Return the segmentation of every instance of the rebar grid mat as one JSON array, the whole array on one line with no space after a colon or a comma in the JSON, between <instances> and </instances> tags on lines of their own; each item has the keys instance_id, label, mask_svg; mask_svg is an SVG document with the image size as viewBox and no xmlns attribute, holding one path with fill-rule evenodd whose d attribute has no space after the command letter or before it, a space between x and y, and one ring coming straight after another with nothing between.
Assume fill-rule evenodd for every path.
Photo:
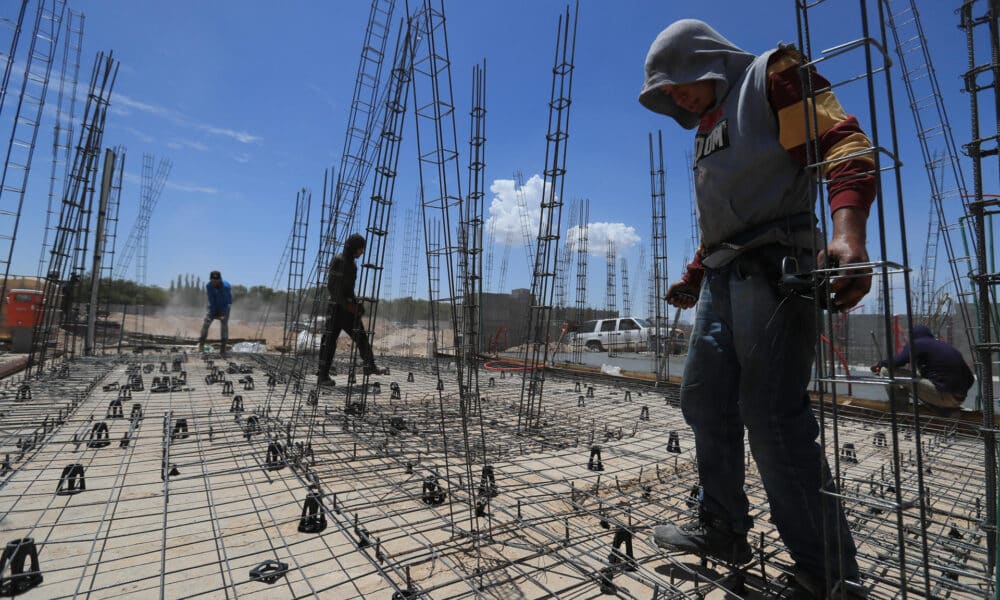
<instances>
[{"instance_id":1,"label":"rebar grid mat","mask_svg":"<svg viewBox=\"0 0 1000 600\"><path fill-rule=\"evenodd\" d=\"M455 379L445 360L435 375L432 361L398 359L387 362L392 374L369 377L365 412L355 415L345 402L348 367L340 363L337 387L321 389L298 383L291 373L306 371L275 355L193 358L174 353L156 356L76 359L32 381L16 381L0 390L0 459L9 454L0 478L0 544L31 538L44 580L24 598L180 597L497 598L582 598L610 592L624 598L733 598L737 576L743 579L749 597L782 597L791 563L769 518L764 491L748 455L747 491L752 503L754 560L743 572L689 555L666 555L648 541L654 524L693 518L697 480L692 439L679 408L677 387L652 388L617 380L546 374L546 405L530 436L516 433L521 374L483 372L481 398L470 416L484 421L484 440L470 446L473 464L491 466L495 480L482 475L469 482L465 465ZM988 593L981 470L975 462L976 436L932 421L922 434L927 522L921 524L914 506L919 493L911 459L914 433L904 427L898 432L908 575L914 580L906 597L922 598L918 530L926 527L934 598L982 598ZM839 418L841 485L865 580L873 598L901 598L889 424L880 412ZM478 519L471 519L473 498L490 498ZM445 403L437 403L439 379L443 382Z\"/></svg>"}]
</instances>

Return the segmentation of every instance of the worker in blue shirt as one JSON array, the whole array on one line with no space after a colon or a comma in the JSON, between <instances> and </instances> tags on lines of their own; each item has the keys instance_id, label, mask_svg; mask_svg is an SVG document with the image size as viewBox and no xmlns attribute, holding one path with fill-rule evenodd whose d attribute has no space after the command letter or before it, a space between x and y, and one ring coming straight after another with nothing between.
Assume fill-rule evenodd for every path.
<instances>
[{"instance_id":1,"label":"worker in blue shirt","mask_svg":"<svg viewBox=\"0 0 1000 600\"><path fill-rule=\"evenodd\" d=\"M891 366L896 367L912 363L920 377L917 380L917 397L923 405L936 409L946 415L953 416L962 405L975 380L971 370L959 351L948 343L935 339L929 328L923 325L914 325L912 338L913 356L911 357L910 344L904 345L900 353L891 359ZM870 368L873 372L878 373L885 367L890 366L890 361L881 360ZM905 377L913 375L910 370L896 369L895 375ZM899 385L898 389L908 394L912 388L909 383Z\"/></svg>"},{"instance_id":2,"label":"worker in blue shirt","mask_svg":"<svg viewBox=\"0 0 1000 600\"><path fill-rule=\"evenodd\" d=\"M200 352L204 346L211 323L216 319L220 321L220 353L223 358L227 357L228 323L232 301L231 287L229 283L223 279L219 271L212 271L206 286L208 304L207 312L202 325L198 343L198 351Z\"/></svg>"}]
</instances>

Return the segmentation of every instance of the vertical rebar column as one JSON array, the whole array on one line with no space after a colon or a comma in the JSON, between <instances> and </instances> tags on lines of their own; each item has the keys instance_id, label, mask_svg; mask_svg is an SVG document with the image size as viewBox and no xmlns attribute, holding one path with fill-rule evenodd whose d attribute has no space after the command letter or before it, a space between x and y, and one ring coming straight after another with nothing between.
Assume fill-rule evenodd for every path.
<instances>
[{"instance_id":1,"label":"vertical rebar column","mask_svg":"<svg viewBox=\"0 0 1000 600\"><path fill-rule=\"evenodd\" d=\"M140 295L141 313L140 332L145 335L145 320L147 312L145 293L147 278L149 236L151 217L172 167L172 162L167 159L160 159L154 176L152 168L153 156L144 154L142 193L141 223L137 232L136 249L137 254L136 271L136 281Z\"/></svg>"},{"instance_id":2,"label":"vertical rebar column","mask_svg":"<svg viewBox=\"0 0 1000 600\"><path fill-rule=\"evenodd\" d=\"M97 222L95 232L95 239L89 296L87 310L87 321L84 354L90 356L94 354L96 342L96 336L98 297L101 280L102 264L106 242L106 232L108 208L114 180L114 168L116 161L114 153L111 149L105 149L104 169L99 199Z\"/></svg>"},{"instance_id":3,"label":"vertical rebar column","mask_svg":"<svg viewBox=\"0 0 1000 600\"><path fill-rule=\"evenodd\" d=\"M497 280L496 288L497 293L503 293L506 289L506 281L509 268L509 263L510 251L513 244L513 235L508 231L504 237L504 248L500 266L499 274Z\"/></svg>"},{"instance_id":4,"label":"vertical rebar column","mask_svg":"<svg viewBox=\"0 0 1000 600\"><path fill-rule=\"evenodd\" d=\"M521 229L527 265L528 270L535 268L536 244L531 232L530 211L527 202L524 177L520 170L516 170L513 175L514 179L514 189L519 221Z\"/></svg>"},{"instance_id":5,"label":"vertical rebar column","mask_svg":"<svg viewBox=\"0 0 1000 600\"><path fill-rule=\"evenodd\" d=\"M50 246L51 224L54 212L53 207L57 197L61 198L68 181L74 128L75 108L82 43L84 16L68 8L67 13L62 56L59 75L59 81L53 132L52 155L47 207L37 274L38 279L42 278ZM73 58L73 72L71 76L67 73L71 54ZM70 84L69 97L67 101L65 90L67 82ZM74 27L74 17L78 24Z\"/></svg>"},{"instance_id":6,"label":"vertical rebar column","mask_svg":"<svg viewBox=\"0 0 1000 600\"><path fill-rule=\"evenodd\" d=\"M372 0L358 66L352 100L336 183L332 195L332 213L327 220L329 229L322 234L317 262L319 266L318 285L322 286L323 271L329 264L331 258L352 231L357 205L371 169L378 144L371 144L373 131L382 123L380 114L385 108L384 102L380 102L378 96L391 18L396 0Z\"/></svg>"},{"instance_id":7,"label":"vertical rebar column","mask_svg":"<svg viewBox=\"0 0 1000 600\"><path fill-rule=\"evenodd\" d=\"M623 316L627 317L632 315L631 296L630 297L629 282L627 260L625 257L620 257L620 265L622 281L622 304Z\"/></svg>"},{"instance_id":8,"label":"vertical rebar column","mask_svg":"<svg viewBox=\"0 0 1000 600\"><path fill-rule=\"evenodd\" d=\"M79 247L75 240L83 231L83 219L93 187L93 182L88 180L95 172L102 144L104 125L119 64L110 56L99 52L93 68L87 101L68 186L65 193L45 278L43 315L34 329L28 363L29 369L39 376L44 370L50 343L58 325L57 318L61 316L60 306L64 300L65 285L70 282L70 272L74 265L73 257L74 247Z\"/></svg>"},{"instance_id":9,"label":"vertical rebar column","mask_svg":"<svg viewBox=\"0 0 1000 600\"><path fill-rule=\"evenodd\" d=\"M931 196L929 227L938 226L935 230L929 231L921 281L921 313L930 313L938 290L935 285L936 248L939 235L944 243L954 290L958 303L957 310L962 321L967 343L971 347L975 339L975 320L968 310L977 303L969 278L974 267L967 252L958 253L955 246L973 233L971 220L962 218L968 216L968 193L948 115L917 6L916 0L894 0L892 7L902 4L903 8L897 12L890 12L889 21L901 72L919 143ZM945 178L950 179L950 188L945 185Z\"/></svg>"},{"instance_id":10,"label":"vertical rebar column","mask_svg":"<svg viewBox=\"0 0 1000 600\"><path fill-rule=\"evenodd\" d=\"M396 52L388 84L388 90L377 150L375 173L372 183L366 228L366 251L358 270L356 294L367 318L367 334L371 343L377 319L387 238L391 234L388 228L394 198L400 146L403 138L403 128L409 94L413 78L413 41L415 33L408 23L397 35ZM368 396L368 385L362 385L360 391L361 415L365 413ZM348 385L345 401L348 408L354 400L355 386ZM353 370L359 347L354 344L349 369ZM366 373L363 378L366 384L369 377Z\"/></svg>"},{"instance_id":11,"label":"vertical rebar column","mask_svg":"<svg viewBox=\"0 0 1000 600\"><path fill-rule=\"evenodd\" d=\"M577 264L576 269L576 276L575 319L578 326L583 323L586 315L586 297L588 250L588 232L590 199L583 199L581 203L577 228L576 253ZM573 347L573 363L582 364L582 356L583 346L574 339Z\"/></svg>"},{"instance_id":12,"label":"vertical rebar column","mask_svg":"<svg viewBox=\"0 0 1000 600\"><path fill-rule=\"evenodd\" d=\"M486 111L485 100L485 63L481 66L476 64L473 68L468 167L468 194L464 208L465 214L462 225L464 246L462 250L465 268L463 274L463 361L468 369L466 373L466 391L478 398L478 355L480 348L482 287L483 223L485 176Z\"/></svg>"},{"instance_id":13,"label":"vertical rebar column","mask_svg":"<svg viewBox=\"0 0 1000 600\"><path fill-rule=\"evenodd\" d=\"M425 41L413 58L414 83L413 90L421 197L428 265L436 259L443 272L445 289L441 289L440 272L438 278L430 277L429 293L431 326L436 353L447 349L458 354L459 323L461 287L458 276L459 245L454 240L456 226L461 221L463 198L461 186L450 63L443 5L439 1L436 7L431 0L423 0L422 7L412 19L417 35ZM452 328L450 344L441 345L440 314L441 309L449 310ZM432 221L436 223L439 235L431 237L429 227ZM430 244L436 238L438 244Z\"/></svg>"},{"instance_id":14,"label":"vertical rebar column","mask_svg":"<svg viewBox=\"0 0 1000 600\"><path fill-rule=\"evenodd\" d=\"M9 50L4 53L0 53L3 63L2 79L0 79L0 114L3 114L3 107L6 99L10 78L12 71L12 67L23 26L23 22L29 0L22 0L15 19L1 18L0 22L5 28L10 30L11 36Z\"/></svg>"},{"instance_id":15,"label":"vertical rebar column","mask_svg":"<svg viewBox=\"0 0 1000 600\"><path fill-rule=\"evenodd\" d=\"M997 540L997 486L996 427L994 421L993 365L1000 342L993 340L995 319L993 298L1000 276L996 271L992 254L993 240L991 234L993 215L997 212L1000 201L997 197L984 195L984 172L996 174L997 168L984 170L984 159L1000 156L998 149L1000 131L983 132L983 123L989 123L989 110L993 109L994 128L1000 128L1000 45L998 27L1000 2L994 1L965 0L960 9L960 26L966 33L969 69L963 74L964 88L970 99L970 141L963 146L972 163L972 194L969 206L975 232L974 239L976 251L975 277L979 308L979 337L975 346L980 363L979 386L981 398L986 500L984 529L988 532L989 569L995 569L999 547ZM984 32L988 37L989 57L979 57L984 42L976 36ZM995 584L1000 590L1000 581Z\"/></svg>"},{"instance_id":16,"label":"vertical rebar column","mask_svg":"<svg viewBox=\"0 0 1000 600\"><path fill-rule=\"evenodd\" d=\"M486 283L485 291L496 291L496 289L493 277L494 271L494 258L496 243L496 225L497 219L492 219L489 224L487 240L484 245L485 254L484 267L484 279Z\"/></svg>"},{"instance_id":17,"label":"vertical rebar column","mask_svg":"<svg viewBox=\"0 0 1000 600\"><path fill-rule=\"evenodd\" d=\"M98 303L106 320L103 328L102 347L106 349L111 341L110 315L111 290L110 285L113 280L114 264L123 176L125 166L126 150L124 146L117 146L114 150L115 160L114 167L115 177L112 184L107 210L104 244L101 250L104 258L102 262L100 276L101 280L102 298ZM120 332L124 327L124 307L123 313Z\"/></svg>"},{"instance_id":18,"label":"vertical rebar column","mask_svg":"<svg viewBox=\"0 0 1000 600\"><path fill-rule=\"evenodd\" d=\"M616 253L614 240L608 239L605 254L606 279L605 310L613 317L617 313L616 276L616 268L615 264L616 258Z\"/></svg>"},{"instance_id":19,"label":"vertical rebar column","mask_svg":"<svg viewBox=\"0 0 1000 600\"><path fill-rule=\"evenodd\" d=\"M484 463L488 462L480 403L479 366L480 339L482 324L482 269L483 217L485 189L486 111L486 70L484 61L482 65L474 65L472 79L468 168L468 194L463 207L464 213L461 227L463 266L462 272L463 286L461 361L464 365L464 382L461 387L460 406L468 493L470 497L470 529L479 532L479 512L485 512L491 496L473 484L473 464L479 462L478 453ZM479 445L475 447L470 438L470 419L473 415L479 417ZM477 554L481 539L478 535L475 539ZM479 506L482 510L471 510Z\"/></svg>"},{"instance_id":20,"label":"vertical rebar column","mask_svg":"<svg viewBox=\"0 0 1000 600\"><path fill-rule=\"evenodd\" d=\"M658 130L655 146L652 132L648 137L651 185L652 227L652 276L655 297L653 301L653 314L656 334L655 353L657 383L667 381L669 354L672 344L672 333L670 329L666 307L663 299L668 285L668 265L667 246L665 172L663 157L662 131Z\"/></svg>"},{"instance_id":21,"label":"vertical rebar column","mask_svg":"<svg viewBox=\"0 0 1000 600\"><path fill-rule=\"evenodd\" d=\"M539 224L534 264L525 352L525 367L518 416L518 432L538 427L540 421L544 382L543 370L548 359L553 290L560 233L569 131L576 38L579 8L579 3L571 16L569 5L559 18L549 107L548 127Z\"/></svg>"},{"instance_id":22,"label":"vertical rebar column","mask_svg":"<svg viewBox=\"0 0 1000 600\"><path fill-rule=\"evenodd\" d=\"M605 307L608 317L612 319L611 324L615 323L613 319L619 315L617 303L617 278L616 263L617 257L615 244L613 240L609 238L607 242L606 255L606 284ZM616 356L619 346L617 337L619 333L617 327L613 327L609 332L607 351L609 357ZM606 321L602 324L602 328L610 322Z\"/></svg>"},{"instance_id":23,"label":"vertical rebar column","mask_svg":"<svg viewBox=\"0 0 1000 600\"><path fill-rule=\"evenodd\" d=\"M824 278L857 278L871 275L883 294L884 308L880 323L886 344L881 356L893 356L893 302L902 307L898 319L905 319L912 340L913 313L901 167L895 118L892 74L885 0L858 3L858 33L854 39L818 39L834 31L827 28L810 29L810 22L827 22L831 15L822 13L827 7L799 2L797 13L799 44L804 55L798 74L803 105L804 167L812 182L823 240L832 239L829 191L841 183L869 177L875 197L868 231L876 231L877 245L867 244L880 259L853 265L822 265L818 270ZM936 576L930 571L927 527L910 532L909 518L925 524L928 513L920 410L914 402L912 444L903 442L901 412L893 401L893 387L899 369L889 363L889 382L890 471L883 480L891 480L893 509L888 519L894 527L899 554L886 563L881 578L905 594L922 592L925 597L940 597L930 589ZM819 440L827 456L832 456L832 485L821 489L823 511L842 511L849 496L841 492L847 484L840 448L842 438L839 394L844 388L840 383L855 378L850 374L838 375L837 358L822 339L835 340L835 317L816 305L814 314L816 329L815 367L819 402ZM817 107L832 99L833 91L854 84L863 101L844 109L862 123L871 145L858 142L846 158L823 148L823 139L833 126ZM829 561L838 561L843 572L842 551L852 532L837 525L822 530ZM915 483L905 499L901 483L908 469L902 448L911 446ZM829 291L815 276L814 298ZM916 378L908 378L911 397L916 398ZM847 35L851 27L836 30L836 36ZM907 497L913 505L910 513L903 508ZM813 46L828 48L813 56ZM839 167L849 160L847 173Z\"/></svg>"},{"instance_id":24,"label":"vertical rebar column","mask_svg":"<svg viewBox=\"0 0 1000 600\"><path fill-rule=\"evenodd\" d=\"M570 274L571 269L574 244L567 234L567 243L563 245L561 250L557 269L555 305L557 311L561 311L564 319L568 320L567 299L567 284ZM569 227L573 227L577 219L577 214L579 206L579 200L574 200L570 205L570 212L569 217L566 221L569 225Z\"/></svg>"},{"instance_id":25,"label":"vertical rebar column","mask_svg":"<svg viewBox=\"0 0 1000 600\"><path fill-rule=\"evenodd\" d=\"M7 282L34 152L47 94L50 75L62 29L61 25L66 7L66 0L39 0L29 45L27 57L2 171L0 175L0 260L4 271L3 282L0 286L0 299L6 298ZM13 59L13 50L8 58Z\"/></svg>"},{"instance_id":26,"label":"vertical rebar column","mask_svg":"<svg viewBox=\"0 0 1000 600\"><path fill-rule=\"evenodd\" d=\"M285 303L285 315L283 333L283 345L286 349L295 347L296 325L300 320L305 291L304 281L305 259L311 202L311 192L302 187L296 195L293 224L290 241L289 262Z\"/></svg>"}]
</instances>

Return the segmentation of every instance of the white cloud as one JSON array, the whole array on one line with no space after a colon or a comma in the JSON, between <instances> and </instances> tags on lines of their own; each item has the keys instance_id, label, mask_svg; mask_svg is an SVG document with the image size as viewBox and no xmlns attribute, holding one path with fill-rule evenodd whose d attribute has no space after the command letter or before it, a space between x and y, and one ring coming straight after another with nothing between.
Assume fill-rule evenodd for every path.
<instances>
[{"instance_id":1,"label":"white cloud","mask_svg":"<svg viewBox=\"0 0 1000 600\"><path fill-rule=\"evenodd\" d=\"M244 164L250 162L250 155L246 153L240 153L232 157L237 163Z\"/></svg>"},{"instance_id":2,"label":"white cloud","mask_svg":"<svg viewBox=\"0 0 1000 600\"><path fill-rule=\"evenodd\" d=\"M206 125L197 125L198 129L213 134L228 137L244 144L249 144L261 141L261 137L246 132Z\"/></svg>"},{"instance_id":3,"label":"white cloud","mask_svg":"<svg viewBox=\"0 0 1000 600\"><path fill-rule=\"evenodd\" d=\"M153 137L141 131L134 128L129 127L125 127L124 130L130 133L142 142L147 144L151 144L155 141Z\"/></svg>"},{"instance_id":4,"label":"white cloud","mask_svg":"<svg viewBox=\"0 0 1000 600\"><path fill-rule=\"evenodd\" d=\"M172 182L168 180L165 184L165 187L179 192L196 193L200 193L212 195L216 195L220 193L218 189L213 187L200 185L186 182Z\"/></svg>"},{"instance_id":5,"label":"white cloud","mask_svg":"<svg viewBox=\"0 0 1000 600\"><path fill-rule=\"evenodd\" d=\"M594 256L605 257L608 249L609 241L614 241L616 254L620 256L642 241L641 237L637 234L635 228L622 223L592 222L587 225L587 244L588 254ZM578 226L570 227L567 233L567 242L571 248L575 248L578 237Z\"/></svg>"},{"instance_id":6,"label":"white cloud","mask_svg":"<svg viewBox=\"0 0 1000 600\"><path fill-rule=\"evenodd\" d=\"M201 123L197 122L176 110L139 101L119 93L114 93L112 97L112 106L116 105L154 115L168 120L176 125L186 127L229 138L244 144L250 144L262 141L262 137L243 131Z\"/></svg>"},{"instance_id":7,"label":"white cloud","mask_svg":"<svg viewBox=\"0 0 1000 600\"><path fill-rule=\"evenodd\" d=\"M208 151L209 147L203 143L193 140L180 139L169 142L167 146L172 149L179 149L188 148L200 151Z\"/></svg>"},{"instance_id":8,"label":"white cloud","mask_svg":"<svg viewBox=\"0 0 1000 600\"><path fill-rule=\"evenodd\" d=\"M534 246L538 234L541 200L543 196L544 183L540 175L534 175L524 182L523 188L518 188L514 179L495 179L489 188L493 195L489 208L489 215L486 225L488 232L495 222L494 238L495 243L522 246L524 242L521 220L521 211L518 207L518 192L522 192L527 209L529 233ZM588 254L605 257L610 239L616 244L616 252L620 255L642 242L634 227L621 223L593 222L588 225ZM563 243L568 243L571 248L575 247L577 236L577 226L569 227L567 232L569 214L568 207L564 205L562 214L563 224Z\"/></svg>"},{"instance_id":9,"label":"white cloud","mask_svg":"<svg viewBox=\"0 0 1000 600\"><path fill-rule=\"evenodd\" d=\"M534 175L525 182L523 188L518 188L514 179L495 179L489 188L493 195L488 211L489 215L486 225L488 230L495 225L495 240L513 239L518 245L523 244L522 229L520 211L518 207L518 191L522 192L527 209L527 216L528 228L532 240L536 239L538 232L541 200L544 184L542 178L538 175Z\"/></svg>"},{"instance_id":10,"label":"white cloud","mask_svg":"<svg viewBox=\"0 0 1000 600\"><path fill-rule=\"evenodd\" d=\"M117 104L136 110L160 116L171 117L173 112L167 108L138 101L120 93L112 93L112 105Z\"/></svg>"}]
</instances>

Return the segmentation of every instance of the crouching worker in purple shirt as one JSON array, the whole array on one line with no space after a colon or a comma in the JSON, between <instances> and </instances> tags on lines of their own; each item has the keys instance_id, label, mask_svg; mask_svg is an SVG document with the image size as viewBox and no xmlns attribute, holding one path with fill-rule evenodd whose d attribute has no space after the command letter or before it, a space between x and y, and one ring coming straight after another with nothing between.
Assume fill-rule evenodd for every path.
<instances>
[{"instance_id":1,"label":"crouching worker in purple shirt","mask_svg":"<svg viewBox=\"0 0 1000 600\"><path fill-rule=\"evenodd\" d=\"M929 328L923 325L915 325L913 329L912 345L913 349L913 358L910 352L910 344L905 345L900 353L889 361L882 360L872 366L871 370L876 373L889 366L897 367L912 363L919 375L916 385L917 398L920 403L948 416L954 416L960 408L974 382L973 374L960 352L948 343L935 339ZM902 383L896 386L897 391L908 395L902 398L908 398L912 388L909 383ZM894 374L905 377L912 376L912 370L897 369Z\"/></svg>"}]
</instances>

